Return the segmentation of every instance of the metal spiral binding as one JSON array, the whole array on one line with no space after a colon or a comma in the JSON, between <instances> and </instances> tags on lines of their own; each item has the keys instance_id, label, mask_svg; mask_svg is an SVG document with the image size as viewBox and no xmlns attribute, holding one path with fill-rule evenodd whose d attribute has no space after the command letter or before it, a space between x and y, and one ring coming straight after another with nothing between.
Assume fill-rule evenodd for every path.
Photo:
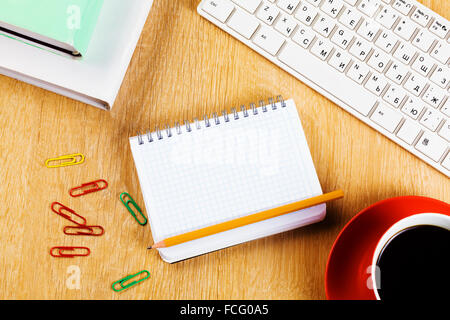
<instances>
[{"instance_id":1,"label":"metal spiral binding","mask_svg":"<svg viewBox=\"0 0 450 320\"><path fill-rule=\"evenodd\" d=\"M177 134L181 134L182 133L180 124L178 123L180 122L176 122L175 125L176 130Z\"/></svg>"},{"instance_id":2,"label":"metal spiral binding","mask_svg":"<svg viewBox=\"0 0 450 320\"><path fill-rule=\"evenodd\" d=\"M229 119L229 115L226 110L223 110L222 112L225 122L229 122L230 121Z\"/></svg>"},{"instance_id":3,"label":"metal spiral binding","mask_svg":"<svg viewBox=\"0 0 450 320\"><path fill-rule=\"evenodd\" d=\"M202 120L194 117L193 123L195 128L198 130L202 128L202 122L207 129L213 125L220 125L221 123L220 116L216 113L212 113L211 117L205 114ZM138 143L140 145L144 144L146 140L150 143L155 141L164 139L162 131L157 125L154 132L149 131L145 134L137 133ZM286 107L286 103L280 94L275 99L269 97L267 106L264 100L259 100L259 106L262 112L268 112L268 106L273 110L278 110L278 104L282 108ZM248 110L245 105L240 105L240 110L244 118L254 115L255 116L259 114L258 108L257 108L255 103L250 103ZM181 122L176 122L174 128L171 128L167 123L164 130L167 138L169 138L173 136L172 130L174 130L177 135L183 134ZM239 113L236 108L232 108L230 114L225 110L222 111L222 116L225 123L232 121L229 119L239 120ZM184 127L188 133L193 131L191 124L188 120L184 120ZM155 138L153 137L153 133L155 134Z\"/></svg>"},{"instance_id":4,"label":"metal spiral binding","mask_svg":"<svg viewBox=\"0 0 450 320\"><path fill-rule=\"evenodd\" d=\"M213 117L216 125L220 124L220 121L218 116L217 113L213 113Z\"/></svg>"}]
</instances>

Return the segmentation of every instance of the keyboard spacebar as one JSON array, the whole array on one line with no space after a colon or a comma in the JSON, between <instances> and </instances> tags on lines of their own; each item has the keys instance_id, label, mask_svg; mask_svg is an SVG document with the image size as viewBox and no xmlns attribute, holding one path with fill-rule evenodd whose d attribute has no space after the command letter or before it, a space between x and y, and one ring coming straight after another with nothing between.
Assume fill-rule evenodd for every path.
<instances>
[{"instance_id":1,"label":"keyboard spacebar","mask_svg":"<svg viewBox=\"0 0 450 320\"><path fill-rule=\"evenodd\" d=\"M308 51L293 43L287 43L278 56L279 60L334 96L365 116L367 116L374 105L376 101L376 97L370 93L363 87L333 68L325 62L320 60L315 57Z\"/></svg>"}]
</instances>

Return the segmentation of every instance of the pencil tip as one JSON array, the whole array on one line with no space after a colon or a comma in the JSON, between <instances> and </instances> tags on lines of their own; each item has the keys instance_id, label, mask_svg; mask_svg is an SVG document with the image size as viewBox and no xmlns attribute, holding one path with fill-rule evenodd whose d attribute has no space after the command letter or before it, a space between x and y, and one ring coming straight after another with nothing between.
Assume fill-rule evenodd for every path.
<instances>
[{"instance_id":1,"label":"pencil tip","mask_svg":"<svg viewBox=\"0 0 450 320\"><path fill-rule=\"evenodd\" d=\"M151 247L153 249L157 249L165 247L164 244L164 242L156 242L158 243L154 243Z\"/></svg>"}]
</instances>

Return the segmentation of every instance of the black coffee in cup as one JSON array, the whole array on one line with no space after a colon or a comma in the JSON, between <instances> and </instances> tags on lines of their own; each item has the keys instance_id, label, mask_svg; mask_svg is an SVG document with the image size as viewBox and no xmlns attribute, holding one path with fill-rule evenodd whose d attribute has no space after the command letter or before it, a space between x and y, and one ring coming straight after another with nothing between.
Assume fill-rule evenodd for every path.
<instances>
[{"instance_id":1,"label":"black coffee in cup","mask_svg":"<svg viewBox=\"0 0 450 320\"><path fill-rule=\"evenodd\" d=\"M450 287L450 231L441 227L430 225L421 225L408 228L399 232L390 239L382 250L377 261L378 273L378 294L382 300L393 299L444 299L448 298L448 291ZM447 297L441 296L447 294Z\"/></svg>"}]
</instances>

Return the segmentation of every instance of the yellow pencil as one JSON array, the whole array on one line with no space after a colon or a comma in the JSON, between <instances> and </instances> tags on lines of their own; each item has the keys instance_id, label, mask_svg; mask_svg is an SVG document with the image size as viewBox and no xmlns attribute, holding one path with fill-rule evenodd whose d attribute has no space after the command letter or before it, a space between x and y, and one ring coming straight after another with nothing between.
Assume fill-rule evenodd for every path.
<instances>
[{"instance_id":1,"label":"yellow pencil","mask_svg":"<svg viewBox=\"0 0 450 320\"><path fill-rule=\"evenodd\" d=\"M147 249L152 249L163 248L172 246L218 233L257 222L289 213L310 207L343 197L343 190L337 190L332 192L324 194L314 197L267 210L246 216L221 223L168 238L154 244Z\"/></svg>"}]
</instances>

